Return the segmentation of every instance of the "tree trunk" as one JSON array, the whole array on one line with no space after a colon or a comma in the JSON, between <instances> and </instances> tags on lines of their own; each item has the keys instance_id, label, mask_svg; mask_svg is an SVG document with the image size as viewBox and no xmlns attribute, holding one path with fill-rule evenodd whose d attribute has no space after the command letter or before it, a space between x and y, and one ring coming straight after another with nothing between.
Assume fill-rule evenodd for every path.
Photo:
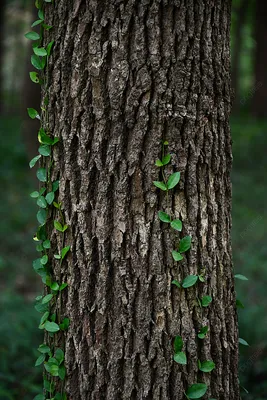
<instances>
[{"instance_id":1,"label":"tree trunk","mask_svg":"<svg viewBox=\"0 0 267 400\"><path fill-rule=\"evenodd\" d=\"M115 1L99 0L66 2L62 0L46 8L47 23L54 26L46 41L56 40L49 68L49 110L51 131L61 139L53 153L53 178L60 178L59 200L63 203L65 218L70 227L66 232L65 244L71 243L71 253L61 267L53 266L57 279L69 281L67 295L63 296L62 312L72 320L66 336L67 393L70 400L185 399L184 392L194 382L207 382L207 398L239 400L238 369L238 336L231 254L231 186L230 182L231 156L231 141L229 127L230 99L230 56L229 52L230 0ZM183 235L192 235L192 247L178 267L171 255L176 239L168 228L158 220L157 212L166 208L166 199L151 183L160 177L154 161L160 156L162 139L168 140L172 161L168 172L181 171L181 182L171 197L171 212L183 221ZM179 289L170 283L173 279L182 280L187 274L197 274L205 267L206 282L189 289ZM173 338L182 335L189 364L182 366L173 361ZM198 370L197 359L214 361L217 365L213 372L204 374ZM211 307L201 310L196 300L207 294L213 297ZM196 335L202 325L209 325L208 337L201 341ZM53 230L51 240L62 248L61 235Z\"/></svg>"},{"instance_id":2,"label":"tree trunk","mask_svg":"<svg viewBox=\"0 0 267 400\"><path fill-rule=\"evenodd\" d=\"M256 3L256 14L255 18L256 22L255 36L256 40L255 70L255 80L254 87L252 91L252 95L254 93L252 104L252 110L253 114L257 117L267 117L267 89L266 91L267 83L266 65L267 59L266 51L267 31L266 21L267 15L267 3L257 0Z\"/></svg>"}]
</instances>

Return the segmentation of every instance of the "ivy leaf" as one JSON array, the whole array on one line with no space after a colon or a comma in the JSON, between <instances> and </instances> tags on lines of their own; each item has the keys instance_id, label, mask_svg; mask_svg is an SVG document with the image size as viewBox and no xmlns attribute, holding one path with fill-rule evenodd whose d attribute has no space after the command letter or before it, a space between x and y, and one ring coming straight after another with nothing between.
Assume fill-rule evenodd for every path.
<instances>
[{"instance_id":1,"label":"ivy leaf","mask_svg":"<svg viewBox=\"0 0 267 400\"><path fill-rule=\"evenodd\" d=\"M41 155L37 155L39 156L34 157L29 163L30 168L33 168L37 162L41 157Z\"/></svg>"},{"instance_id":2,"label":"ivy leaf","mask_svg":"<svg viewBox=\"0 0 267 400\"><path fill-rule=\"evenodd\" d=\"M50 239L49 241L48 239L43 242L43 246L46 250L47 249L51 248L51 244Z\"/></svg>"},{"instance_id":3,"label":"ivy leaf","mask_svg":"<svg viewBox=\"0 0 267 400\"><path fill-rule=\"evenodd\" d=\"M45 296L42 300L42 304L45 304L50 302L54 295L53 294L49 294Z\"/></svg>"},{"instance_id":4,"label":"ivy leaf","mask_svg":"<svg viewBox=\"0 0 267 400\"><path fill-rule=\"evenodd\" d=\"M165 165L166 165L170 162L171 158L171 156L172 155L168 154L164 156L162 160L162 164Z\"/></svg>"},{"instance_id":5,"label":"ivy leaf","mask_svg":"<svg viewBox=\"0 0 267 400\"><path fill-rule=\"evenodd\" d=\"M63 232L63 228L62 224L58 221L54 220L54 225L55 229L59 231L59 232Z\"/></svg>"},{"instance_id":6,"label":"ivy leaf","mask_svg":"<svg viewBox=\"0 0 267 400\"><path fill-rule=\"evenodd\" d=\"M36 72L30 72L29 74L31 81L37 84L40 82L38 73Z\"/></svg>"},{"instance_id":7,"label":"ivy leaf","mask_svg":"<svg viewBox=\"0 0 267 400\"><path fill-rule=\"evenodd\" d=\"M37 171L36 175L39 181L44 182L48 181L47 180L47 173L45 168L39 168Z\"/></svg>"},{"instance_id":8,"label":"ivy leaf","mask_svg":"<svg viewBox=\"0 0 267 400\"><path fill-rule=\"evenodd\" d=\"M186 394L189 399L198 399L205 395L205 394L207 390L207 385L203 383L198 383L190 386L187 391Z\"/></svg>"},{"instance_id":9,"label":"ivy leaf","mask_svg":"<svg viewBox=\"0 0 267 400\"><path fill-rule=\"evenodd\" d=\"M50 56L52 48L54 44L54 40L52 41L47 45L47 50L46 48L47 52L47 56Z\"/></svg>"},{"instance_id":10,"label":"ivy leaf","mask_svg":"<svg viewBox=\"0 0 267 400\"><path fill-rule=\"evenodd\" d=\"M51 286L50 287L52 290L57 291L59 290L59 286L57 282L53 282Z\"/></svg>"},{"instance_id":11,"label":"ivy leaf","mask_svg":"<svg viewBox=\"0 0 267 400\"><path fill-rule=\"evenodd\" d=\"M201 300L201 303L202 307L208 307L209 305L212 301L212 297L210 296L203 296Z\"/></svg>"},{"instance_id":12,"label":"ivy leaf","mask_svg":"<svg viewBox=\"0 0 267 400\"><path fill-rule=\"evenodd\" d=\"M185 252L190 249L191 245L191 236L187 236L185 237L180 240L179 247L179 252Z\"/></svg>"},{"instance_id":13,"label":"ivy leaf","mask_svg":"<svg viewBox=\"0 0 267 400\"><path fill-rule=\"evenodd\" d=\"M239 274L237 274L236 273L235 278L241 280L248 281L248 278L246 276Z\"/></svg>"},{"instance_id":14,"label":"ivy leaf","mask_svg":"<svg viewBox=\"0 0 267 400\"><path fill-rule=\"evenodd\" d=\"M37 215L37 219L40 224L40 225L44 225L46 221L47 215L47 211L44 209L42 209L38 211Z\"/></svg>"},{"instance_id":15,"label":"ivy leaf","mask_svg":"<svg viewBox=\"0 0 267 400\"><path fill-rule=\"evenodd\" d=\"M179 352L174 355L174 360L176 363L186 365L187 363L187 358L185 353L183 352Z\"/></svg>"},{"instance_id":16,"label":"ivy leaf","mask_svg":"<svg viewBox=\"0 0 267 400\"><path fill-rule=\"evenodd\" d=\"M69 252L70 248L70 246L68 246L64 247L61 251L61 259L63 260L68 252Z\"/></svg>"},{"instance_id":17,"label":"ivy leaf","mask_svg":"<svg viewBox=\"0 0 267 400\"><path fill-rule=\"evenodd\" d=\"M42 265L46 265L48 261L48 256L46 255L44 255L41 259L40 261Z\"/></svg>"},{"instance_id":18,"label":"ivy leaf","mask_svg":"<svg viewBox=\"0 0 267 400\"><path fill-rule=\"evenodd\" d=\"M59 186L59 181L57 180L58 181L54 181L52 184L52 191L55 192L58 190Z\"/></svg>"},{"instance_id":19,"label":"ivy leaf","mask_svg":"<svg viewBox=\"0 0 267 400\"><path fill-rule=\"evenodd\" d=\"M31 26L32 27L34 27L42 23L43 21L41 19L37 19L39 20L34 21Z\"/></svg>"},{"instance_id":20,"label":"ivy leaf","mask_svg":"<svg viewBox=\"0 0 267 400\"><path fill-rule=\"evenodd\" d=\"M199 339L203 339L205 338L208 331L208 326L203 326L205 327L201 327L199 334L198 332L198 337Z\"/></svg>"},{"instance_id":21,"label":"ivy leaf","mask_svg":"<svg viewBox=\"0 0 267 400\"><path fill-rule=\"evenodd\" d=\"M181 288L181 287L180 283L176 280L172 280L174 281L170 282L179 288Z\"/></svg>"},{"instance_id":22,"label":"ivy leaf","mask_svg":"<svg viewBox=\"0 0 267 400\"><path fill-rule=\"evenodd\" d=\"M179 183L180 179L180 172L176 172L174 173L170 176L168 180L167 185L168 190L172 189Z\"/></svg>"},{"instance_id":23,"label":"ivy leaf","mask_svg":"<svg viewBox=\"0 0 267 400\"><path fill-rule=\"evenodd\" d=\"M37 205L42 208L46 208L47 207L47 203L44 197L45 196L40 196L37 201Z\"/></svg>"},{"instance_id":24,"label":"ivy leaf","mask_svg":"<svg viewBox=\"0 0 267 400\"><path fill-rule=\"evenodd\" d=\"M35 119L38 115L38 111L33 108L27 108L28 114L31 119Z\"/></svg>"},{"instance_id":25,"label":"ivy leaf","mask_svg":"<svg viewBox=\"0 0 267 400\"><path fill-rule=\"evenodd\" d=\"M38 14L38 18L41 18L39 19L44 20L44 13L42 9L39 9Z\"/></svg>"},{"instance_id":26,"label":"ivy leaf","mask_svg":"<svg viewBox=\"0 0 267 400\"><path fill-rule=\"evenodd\" d=\"M59 366L58 365L48 361L48 362L44 364L44 366L47 371L48 372L53 376L58 376L59 368Z\"/></svg>"},{"instance_id":27,"label":"ivy leaf","mask_svg":"<svg viewBox=\"0 0 267 400\"><path fill-rule=\"evenodd\" d=\"M54 322L46 321L45 325L44 326L44 327L47 331L52 333L57 332L60 330L59 325Z\"/></svg>"},{"instance_id":28,"label":"ivy leaf","mask_svg":"<svg viewBox=\"0 0 267 400\"><path fill-rule=\"evenodd\" d=\"M70 322L69 318L64 318L61 324L60 325L60 329L63 330L63 331L68 329Z\"/></svg>"},{"instance_id":29,"label":"ivy leaf","mask_svg":"<svg viewBox=\"0 0 267 400\"><path fill-rule=\"evenodd\" d=\"M51 155L51 147L49 145L45 144L44 144L40 146L38 150L40 154L46 157Z\"/></svg>"},{"instance_id":30,"label":"ivy leaf","mask_svg":"<svg viewBox=\"0 0 267 400\"><path fill-rule=\"evenodd\" d=\"M36 47L34 48L33 49L34 53L38 56L45 57L43 56L47 56L47 52L45 48L41 47L42 48Z\"/></svg>"},{"instance_id":31,"label":"ivy leaf","mask_svg":"<svg viewBox=\"0 0 267 400\"><path fill-rule=\"evenodd\" d=\"M198 280L198 276L196 275L189 275L183 280L182 285L183 288L187 288L191 287L196 284L197 280Z\"/></svg>"},{"instance_id":32,"label":"ivy leaf","mask_svg":"<svg viewBox=\"0 0 267 400\"><path fill-rule=\"evenodd\" d=\"M183 230L182 229L182 222L178 219L176 219L171 222L171 227L176 230L179 231Z\"/></svg>"},{"instance_id":33,"label":"ivy leaf","mask_svg":"<svg viewBox=\"0 0 267 400\"><path fill-rule=\"evenodd\" d=\"M153 181L153 184L158 188L164 191L167 191L167 187L164 182L158 181Z\"/></svg>"},{"instance_id":34,"label":"ivy leaf","mask_svg":"<svg viewBox=\"0 0 267 400\"><path fill-rule=\"evenodd\" d=\"M63 353L62 349L58 348L55 353L55 357L59 364L60 365L64 360L64 351Z\"/></svg>"},{"instance_id":35,"label":"ivy leaf","mask_svg":"<svg viewBox=\"0 0 267 400\"><path fill-rule=\"evenodd\" d=\"M55 196L54 192L49 192L46 196L45 198L48 204L51 205L53 202Z\"/></svg>"},{"instance_id":36,"label":"ivy leaf","mask_svg":"<svg viewBox=\"0 0 267 400\"><path fill-rule=\"evenodd\" d=\"M64 365L61 365L59 368L58 374L59 378L63 381L65 379L66 373L66 369Z\"/></svg>"},{"instance_id":37,"label":"ivy leaf","mask_svg":"<svg viewBox=\"0 0 267 400\"><path fill-rule=\"evenodd\" d=\"M206 372L207 373L212 371L215 367L215 363L212 361L207 360L202 363L200 363L200 365L199 370L203 372Z\"/></svg>"},{"instance_id":38,"label":"ivy leaf","mask_svg":"<svg viewBox=\"0 0 267 400\"><path fill-rule=\"evenodd\" d=\"M63 232L64 232L68 229L68 225L66 223L63 227L62 233Z\"/></svg>"},{"instance_id":39,"label":"ivy leaf","mask_svg":"<svg viewBox=\"0 0 267 400\"><path fill-rule=\"evenodd\" d=\"M68 285L68 283L64 283L60 285L59 290L61 291L65 289Z\"/></svg>"},{"instance_id":40,"label":"ivy leaf","mask_svg":"<svg viewBox=\"0 0 267 400\"><path fill-rule=\"evenodd\" d=\"M158 167L162 167L163 165L162 161L158 159L158 161L157 159L155 165Z\"/></svg>"},{"instance_id":41,"label":"ivy leaf","mask_svg":"<svg viewBox=\"0 0 267 400\"><path fill-rule=\"evenodd\" d=\"M39 132L38 133L38 140L41 144L52 145L53 143L53 139L48 136L45 132L43 128L40 128Z\"/></svg>"},{"instance_id":42,"label":"ivy leaf","mask_svg":"<svg viewBox=\"0 0 267 400\"><path fill-rule=\"evenodd\" d=\"M176 251L172 251L172 256L175 261L177 261L177 262L182 260L183 258L183 257L180 253Z\"/></svg>"},{"instance_id":43,"label":"ivy leaf","mask_svg":"<svg viewBox=\"0 0 267 400\"><path fill-rule=\"evenodd\" d=\"M35 366L38 366L42 364L45 360L46 356L45 354L41 354L37 359L35 363Z\"/></svg>"},{"instance_id":44,"label":"ivy leaf","mask_svg":"<svg viewBox=\"0 0 267 400\"><path fill-rule=\"evenodd\" d=\"M30 196L30 197L35 198L39 197L39 192L37 191L35 191L31 193Z\"/></svg>"},{"instance_id":45,"label":"ivy leaf","mask_svg":"<svg viewBox=\"0 0 267 400\"><path fill-rule=\"evenodd\" d=\"M39 40L40 38L40 36L37 32L31 31L29 32L24 35L27 39L35 41L35 40Z\"/></svg>"},{"instance_id":46,"label":"ivy leaf","mask_svg":"<svg viewBox=\"0 0 267 400\"><path fill-rule=\"evenodd\" d=\"M245 346L249 346L248 341L247 343L244 339L240 338L239 339L239 343Z\"/></svg>"},{"instance_id":47,"label":"ivy leaf","mask_svg":"<svg viewBox=\"0 0 267 400\"><path fill-rule=\"evenodd\" d=\"M46 311L43 315L40 321L40 324L42 324L48 319L49 315L49 311Z\"/></svg>"},{"instance_id":48,"label":"ivy leaf","mask_svg":"<svg viewBox=\"0 0 267 400\"><path fill-rule=\"evenodd\" d=\"M183 341L181 336L177 335L174 340L174 352L177 353L181 352L181 351L183 347Z\"/></svg>"},{"instance_id":49,"label":"ivy leaf","mask_svg":"<svg viewBox=\"0 0 267 400\"><path fill-rule=\"evenodd\" d=\"M159 210L158 215L159 218L162 222L169 223L171 222L171 218L167 213L160 211Z\"/></svg>"},{"instance_id":50,"label":"ivy leaf","mask_svg":"<svg viewBox=\"0 0 267 400\"><path fill-rule=\"evenodd\" d=\"M38 70L43 70L45 66L46 62L45 60L46 60L45 58L41 58L35 54L31 56L31 64Z\"/></svg>"},{"instance_id":51,"label":"ivy leaf","mask_svg":"<svg viewBox=\"0 0 267 400\"><path fill-rule=\"evenodd\" d=\"M45 400L45 396L43 394L39 394L35 396L33 400Z\"/></svg>"}]
</instances>

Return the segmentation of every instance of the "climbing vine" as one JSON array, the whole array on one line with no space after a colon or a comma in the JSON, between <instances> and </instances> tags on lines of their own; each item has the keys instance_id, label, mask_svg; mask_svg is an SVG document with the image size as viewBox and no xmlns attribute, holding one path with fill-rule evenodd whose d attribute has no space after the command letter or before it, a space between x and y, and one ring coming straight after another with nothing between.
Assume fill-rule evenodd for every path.
<instances>
[{"instance_id":1,"label":"climbing vine","mask_svg":"<svg viewBox=\"0 0 267 400\"><path fill-rule=\"evenodd\" d=\"M38 31L31 31L25 34L26 38L32 41L33 54L30 59L35 71L29 73L30 78L33 83L41 85L43 98L39 112L33 108L27 108L29 117L40 121L40 128L38 132L38 140L40 145L38 150L39 154L30 161L30 169L39 163L36 175L39 182L39 190L33 192L29 195L35 199L39 208L37 215L37 220L39 224L34 240L37 244L36 249L39 253L39 258L33 261L33 267L44 283L44 293L36 298L36 310L42 314L39 325L39 329L44 330L44 341L38 348L39 356L36 361L35 366L44 365L43 380L43 393L37 395L33 400L67 400L66 394L63 389L66 372L64 364L64 346L59 344L64 343L64 332L68 329L70 321L67 317L61 315L61 292L67 288L67 283L56 281L52 268L53 262L57 262L61 268L62 263L70 250L70 246L65 246L65 232L68 228L62 209L62 204L57 198L59 186L59 180L52 181L51 176L53 164L52 157L54 147L60 139L53 136L50 129L47 107L49 103L48 82L48 65L54 41L50 41L47 45L44 45L45 32L51 30L52 26L46 24L44 15L45 7L53 0L36 0L35 5L38 11L38 19L31 24ZM56 215L53 223L55 229L61 236L61 247L58 254L54 254L54 247L48 238L47 222Z\"/></svg>"},{"instance_id":2,"label":"climbing vine","mask_svg":"<svg viewBox=\"0 0 267 400\"><path fill-rule=\"evenodd\" d=\"M162 142L162 157L156 161L155 165L160 168L160 171L162 179L161 181L154 181L153 184L162 191L166 193L166 211L158 211L158 217L160 221L167 224L176 232L181 232L183 227L181 220L176 218L171 214L169 204L169 191L175 188L179 184L180 178L180 172L174 172L168 177L166 176L165 167L171 162L171 155L165 151L168 144L167 140ZM188 289L200 282L205 282L205 270L203 270L198 274L185 276L181 282L175 279L171 283L181 290ZM183 254L191 249L191 236L186 236L181 238L180 238L176 249L172 249L172 256L175 262L179 262L185 258ZM183 350L184 344L182 337L178 335L174 338L173 344L174 354L173 358L176 363L186 365L187 363L187 358L186 354ZM190 386L184 394L187 399L200 399L207 393L207 385L204 383L195 383ZM198 369L205 373L211 372L215 367L215 363L209 360L198 361ZM209 306L212 301L212 296L207 295L199 299L197 296L197 302L201 309ZM208 332L208 326L202 326L198 334L198 338L201 340L205 339Z\"/></svg>"}]
</instances>

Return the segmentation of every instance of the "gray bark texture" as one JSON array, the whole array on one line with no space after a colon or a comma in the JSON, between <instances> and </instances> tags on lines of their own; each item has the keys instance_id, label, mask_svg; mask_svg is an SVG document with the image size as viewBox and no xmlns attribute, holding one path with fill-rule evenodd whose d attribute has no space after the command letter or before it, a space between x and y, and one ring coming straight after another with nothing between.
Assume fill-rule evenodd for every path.
<instances>
[{"instance_id":1,"label":"gray bark texture","mask_svg":"<svg viewBox=\"0 0 267 400\"><path fill-rule=\"evenodd\" d=\"M53 178L60 178L59 200L63 202L66 221L70 227L66 232L65 245L71 243L71 252L60 268L54 267L56 279L70 283L62 301L62 315L71 318L71 324L65 338L67 374L66 390L69 400L156 400L185 399L184 391L193 383L206 382L209 388L205 398L239 400L238 369L238 336L231 254L231 194L230 173L232 160L229 124L230 102L230 56L229 52L230 0L89 0L58 1L46 7L46 21L55 27L44 41L56 40L49 68L49 111L51 132L61 139L54 151ZM181 171L181 182L173 192L169 211L184 222L182 236L192 235L192 248L181 263L174 263L171 254L178 237L157 217L158 211L166 209L166 198L151 183L161 177L154 161L160 156L162 139L168 140L172 160L167 172ZM170 283L174 279L182 280L186 275L199 273L202 268L206 268L206 282L187 290L179 289ZM173 340L176 335L182 335L189 364L182 366L173 362ZM216 362L215 371L207 374L198 371L197 359ZM201 311L195 297L209 294L214 298L211 306ZM202 341L197 338L199 327L209 325L209 335ZM52 230L51 239L61 249L62 234Z\"/></svg>"}]
</instances>

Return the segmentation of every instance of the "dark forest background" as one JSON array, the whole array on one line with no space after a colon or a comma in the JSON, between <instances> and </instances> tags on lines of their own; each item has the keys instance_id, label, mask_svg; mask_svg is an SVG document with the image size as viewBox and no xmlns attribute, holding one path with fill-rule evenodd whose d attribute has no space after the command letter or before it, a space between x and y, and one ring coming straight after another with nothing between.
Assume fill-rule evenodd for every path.
<instances>
[{"instance_id":1,"label":"dark forest background","mask_svg":"<svg viewBox=\"0 0 267 400\"><path fill-rule=\"evenodd\" d=\"M32 0L0 0L0 64L1 68L0 89L1 96L0 109L0 186L1 190L0 217L0 400L31 400L39 391L42 378L40 368L33 367L38 353L34 350L42 340L42 332L38 330L39 315L34 309L34 299L41 290L41 286L32 269L32 261L36 256L34 243L31 239L36 231L36 208L29 194L36 186L35 178L28 166L28 162L35 154L37 146L36 135L37 126L27 116L26 107L38 108L39 100L38 85L34 85L29 79L30 63L30 54L29 43L24 37L35 17L35 12ZM240 346L240 385L245 388L242 393L242 400L267 400L267 315L266 311L267 295L267 277L266 212L267 182L266 178L267 166L267 62L267 2L259 0L234 0L232 10L232 33L231 37L232 63L233 110L231 120L234 162L232 175L233 189L233 223L232 236L235 273L247 276L249 281L236 281L236 287L241 307L239 311L240 336L248 342L250 346Z\"/></svg>"}]
</instances>

